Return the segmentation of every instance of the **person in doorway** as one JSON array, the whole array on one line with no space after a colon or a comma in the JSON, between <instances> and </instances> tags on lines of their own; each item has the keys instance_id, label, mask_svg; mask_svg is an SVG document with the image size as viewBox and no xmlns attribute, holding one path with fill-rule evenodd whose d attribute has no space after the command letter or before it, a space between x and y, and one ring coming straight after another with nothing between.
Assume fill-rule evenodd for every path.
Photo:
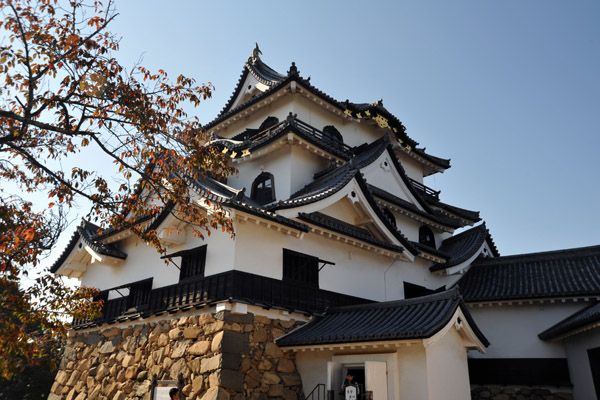
<instances>
[{"instance_id":1,"label":"person in doorway","mask_svg":"<svg viewBox=\"0 0 600 400\"><path fill-rule=\"evenodd\" d=\"M342 385L342 390L346 390L344 389L348 386L352 386L356 387L357 391L357 395L358 393L358 385L356 381L354 381L354 375L353 375L349 372Z\"/></svg>"},{"instance_id":2,"label":"person in doorway","mask_svg":"<svg viewBox=\"0 0 600 400\"><path fill-rule=\"evenodd\" d=\"M176 388L171 388L169 392L169 398L172 400L179 400L179 390Z\"/></svg>"}]
</instances>

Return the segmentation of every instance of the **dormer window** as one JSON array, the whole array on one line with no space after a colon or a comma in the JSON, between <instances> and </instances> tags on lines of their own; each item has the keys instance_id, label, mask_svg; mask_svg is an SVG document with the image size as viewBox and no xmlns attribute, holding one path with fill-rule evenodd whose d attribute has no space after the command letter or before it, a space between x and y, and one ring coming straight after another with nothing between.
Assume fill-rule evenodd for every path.
<instances>
[{"instance_id":1,"label":"dormer window","mask_svg":"<svg viewBox=\"0 0 600 400\"><path fill-rule=\"evenodd\" d=\"M262 172L253 182L252 187L251 198L258 203L262 205L269 203L275 200L274 185L274 179L272 174L266 172Z\"/></svg>"},{"instance_id":2,"label":"dormer window","mask_svg":"<svg viewBox=\"0 0 600 400\"><path fill-rule=\"evenodd\" d=\"M431 229L426 226L422 226L419 230L419 243L426 245L433 248L436 248L435 242L435 238Z\"/></svg>"},{"instance_id":3,"label":"dormer window","mask_svg":"<svg viewBox=\"0 0 600 400\"><path fill-rule=\"evenodd\" d=\"M341 147L343 143L343 138L340 132L332 125L328 125L323 128L323 139L326 143L331 145L334 147Z\"/></svg>"}]
</instances>

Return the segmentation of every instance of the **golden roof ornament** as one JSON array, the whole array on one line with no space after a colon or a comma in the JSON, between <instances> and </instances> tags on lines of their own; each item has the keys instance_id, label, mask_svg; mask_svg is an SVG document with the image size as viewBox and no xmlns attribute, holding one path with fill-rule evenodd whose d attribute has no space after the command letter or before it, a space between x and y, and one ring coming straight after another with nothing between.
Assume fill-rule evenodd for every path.
<instances>
[{"instance_id":1,"label":"golden roof ornament","mask_svg":"<svg viewBox=\"0 0 600 400\"><path fill-rule=\"evenodd\" d=\"M252 52L251 58L252 64L254 64L260 59L259 55L263 54L262 53L260 50L257 42L255 42L255 47Z\"/></svg>"}]
</instances>

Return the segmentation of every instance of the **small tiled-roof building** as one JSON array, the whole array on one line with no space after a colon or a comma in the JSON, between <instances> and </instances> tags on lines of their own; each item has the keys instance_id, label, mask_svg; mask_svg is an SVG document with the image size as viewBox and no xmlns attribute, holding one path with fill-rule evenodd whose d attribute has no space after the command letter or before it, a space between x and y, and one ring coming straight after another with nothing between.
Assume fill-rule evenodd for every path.
<instances>
[{"instance_id":1,"label":"small tiled-roof building","mask_svg":"<svg viewBox=\"0 0 600 400\"><path fill-rule=\"evenodd\" d=\"M450 169L450 160L427 153L382 102L360 103L336 100L304 79L293 62L286 73L277 72L262 61L258 46L246 62L232 96L216 118L204 126L212 139L206 145L218 149L239 172L220 182L208 176L196 179L182 171L176 171L189 185L199 208L210 214L219 203L232 219L236 237L217 231L202 240L193 235L189 226L169 206L156 216L137 221L143 229L155 229L168 252L162 257L127 229L104 229L84 221L52 268L53 273L79 279L83 285L97 287L105 304L102 316L94 320L74 320L71 334L72 340L52 395L77 399L98 396L145 398L152 384L181 376L182 394L189 398L339 398L345 376L352 374L361 393L376 399L464 399L484 393L490 385L509 385L518 397L527 400L526 387L545 395L582 400L600 386L598 329L600 318L596 302L600 294L600 247L501 257L481 213L443 202L441 193L426 186L423 178ZM96 375L86 374L86 385L76 385L88 365ZM85 360L76 359L80 354L91 355Z\"/></svg>"}]
</instances>

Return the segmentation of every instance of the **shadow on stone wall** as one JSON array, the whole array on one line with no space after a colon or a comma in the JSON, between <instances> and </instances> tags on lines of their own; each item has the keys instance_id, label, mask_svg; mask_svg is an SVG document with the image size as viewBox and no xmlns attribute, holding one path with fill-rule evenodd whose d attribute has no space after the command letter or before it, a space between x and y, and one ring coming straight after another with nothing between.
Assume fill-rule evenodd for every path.
<instances>
[{"instance_id":1,"label":"shadow on stone wall","mask_svg":"<svg viewBox=\"0 0 600 400\"><path fill-rule=\"evenodd\" d=\"M121 328L116 327L90 332L71 332L59 371L56 377L48 400L101 400L150 399L150 388L153 374L160 380L175 379L181 372L185 382L183 392L187 399L211 399L228 400L280 398L288 400L300 400L304 398L301 378L296 369L294 352L283 352L273 341L297 326L299 322L272 319L251 314L232 314L228 311L222 311L215 314L210 313Z\"/></svg>"}]
</instances>

